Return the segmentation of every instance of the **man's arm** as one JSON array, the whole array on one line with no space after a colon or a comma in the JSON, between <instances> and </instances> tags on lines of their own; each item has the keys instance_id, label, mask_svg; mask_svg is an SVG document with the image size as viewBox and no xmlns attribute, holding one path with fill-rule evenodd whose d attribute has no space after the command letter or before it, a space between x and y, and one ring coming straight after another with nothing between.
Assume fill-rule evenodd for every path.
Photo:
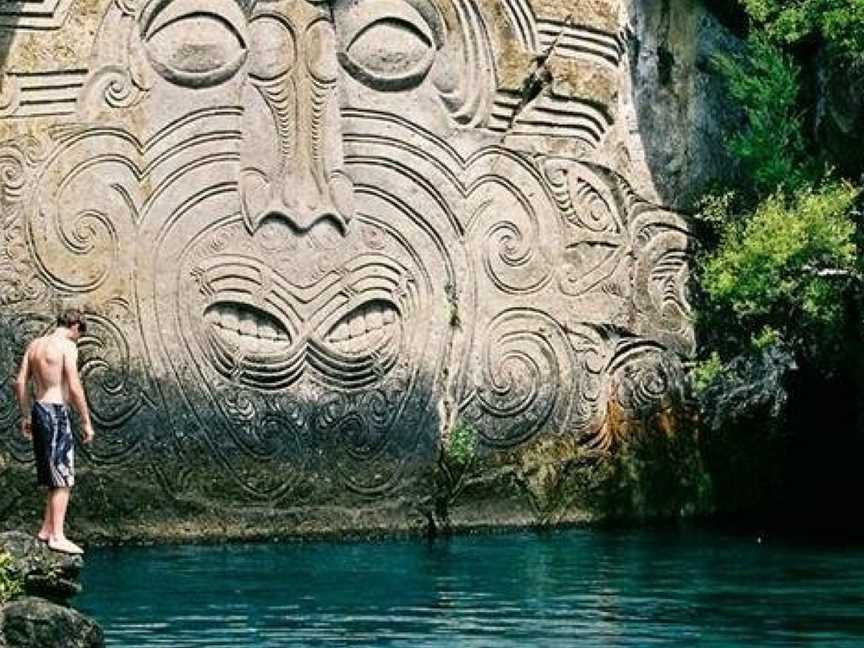
<instances>
[{"instance_id":1,"label":"man's arm","mask_svg":"<svg viewBox=\"0 0 864 648\"><path fill-rule=\"evenodd\" d=\"M74 344L70 343L64 352L63 361L63 370L64 378L68 387L70 400L80 416L83 428L83 443L90 443L94 436L94 432L83 386L81 382L78 370L78 350Z\"/></svg>"},{"instance_id":2,"label":"man's arm","mask_svg":"<svg viewBox=\"0 0 864 648\"><path fill-rule=\"evenodd\" d=\"M21 432L26 436L30 436L32 423L31 419L28 384L30 377L30 355L33 343L31 343L26 349L13 385L14 392L21 412Z\"/></svg>"}]
</instances>

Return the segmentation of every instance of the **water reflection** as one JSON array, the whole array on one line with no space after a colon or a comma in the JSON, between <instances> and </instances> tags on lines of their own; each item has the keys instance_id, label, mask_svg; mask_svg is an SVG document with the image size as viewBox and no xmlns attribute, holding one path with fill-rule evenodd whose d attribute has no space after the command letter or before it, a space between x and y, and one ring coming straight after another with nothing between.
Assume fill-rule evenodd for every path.
<instances>
[{"instance_id":1,"label":"water reflection","mask_svg":"<svg viewBox=\"0 0 864 648\"><path fill-rule=\"evenodd\" d=\"M109 549L90 551L84 576L85 593L74 604L103 623L109 646L424 646L731 646L864 646L864 549L810 548L693 532L655 531L629 532L569 531L545 535L525 534L461 538L431 543L413 541L361 544L334 543Z\"/></svg>"}]
</instances>

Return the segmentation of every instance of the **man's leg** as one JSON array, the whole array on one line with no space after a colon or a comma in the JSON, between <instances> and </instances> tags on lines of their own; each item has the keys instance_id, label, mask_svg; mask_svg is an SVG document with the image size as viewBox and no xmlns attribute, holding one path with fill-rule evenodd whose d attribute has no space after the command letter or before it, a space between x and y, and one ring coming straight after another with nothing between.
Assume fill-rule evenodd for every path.
<instances>
[{"instance_id":1,"label":"man's leg","mask_svg":"<svg viewBox=\"0 0 864 648\"><path fill-rule=\"evenodd\" d=\"M52 521L52 508L51 504L52 502L51 497L52 489L49 489L46 494L46 498L43 517L42 525L36 537L43 542L47 542L51 535L53 530Z\"/></svg>"},{"instance_id":2,"label":"man's leg","mask_svg":"<svg viewBox=\"0 0 864 648\"><path fill-rule=\"evenodd\" d=\"M48 541L49 547L54 550L74 554L84 553L82 549L67 539L64 532L65 516L68 504L70 493L70 489L65 487L53 488L50 493L51 519L51 534Z\"/></svg>"},{"instance_id":3,"label":"man's leg","mask_svg":"<svg viewBox=\"0 0 864 648\"><path fill-rule=\"evenodd\" d=\"M69 488L51 488L50 494L51 538L61 540L65 539L64 524L65 526L65 516L69 498Z\"/></svg>"}]
</instances>

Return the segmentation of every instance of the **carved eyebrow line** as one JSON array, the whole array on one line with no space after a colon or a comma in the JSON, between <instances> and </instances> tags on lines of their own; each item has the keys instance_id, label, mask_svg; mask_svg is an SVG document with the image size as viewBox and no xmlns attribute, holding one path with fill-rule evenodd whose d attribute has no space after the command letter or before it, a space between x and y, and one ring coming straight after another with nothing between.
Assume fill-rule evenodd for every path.
<instances>
[{"instance_id":1,"label":"carved eyebrow line","mask_svg":"<svg viewBox=\"0 0 864 648\"><path fill-rule=\"evenodd\" d=\"M146 29L147 37L151 38L162 32L169 27L179 22L193 18L206 18L212 20L228 29L237 39L241 46L245 49L246 45L245 40L240 32L233 23L222 15L205 11L197 10L182 14L171 18L158 25L156 29L149 31L150 27L153 23L157 22L158 15L152 19Z\"/></svg>"},{"instance_id":2,"label":"carved eyebrow line","mask_svg":"<svg viewBox=\"0 0 864 648\"><path fill-rule=\"evenodd\" d=\"M245 45L245 40L240 35L240 30L230 18L230 8L232 4L241 11L237 18L245 18L245 12L243 6L236 0L210 0L206 3L209 10L202 10L200 6L196 6L191 0L183 0L152 0L143 10L139 18L142 33L150 36L162 30L166 24L174 23L180 18L194 16L204 16L217 19L226 24ZM167 12L169 17L164 24L151 31L155 23L159 23L160 16L163 20Z\"/></svg>"},{"instance_id":3,"label":"carved eyebrow line","mask_svg":"<svg viewBox=\"0 0 864 648\"><path fill-rule=\"evenodd\" d=\"M348 29L340 33L340 49L348 48L361 34L377 23L384 21L400 22L410 26L429 41L429 45L439 50L444 41L442 20L435 12L423 4L406 0L389 0L386 4L391 11L359 17L357 7L339 10L338 5L333 12L333 21L339 33L339 27L345 27L347 22ZM375 6L376 0L367 0L368 4Z\"/></svg>"}]
</instances>

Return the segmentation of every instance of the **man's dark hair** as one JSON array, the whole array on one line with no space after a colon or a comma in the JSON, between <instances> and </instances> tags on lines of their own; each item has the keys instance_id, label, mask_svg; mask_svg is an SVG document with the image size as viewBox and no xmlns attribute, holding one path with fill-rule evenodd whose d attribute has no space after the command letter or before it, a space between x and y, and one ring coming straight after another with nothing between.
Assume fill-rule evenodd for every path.
<instances>
[{"instance_id":1,"label":"man's dark hair","mask_svg":"<svg viewBox=\"0 0 864 648\"><path fill-rule=\"evenodd\" d=\"M60 314L57 319L57 326L68 328L78 325L78 330L80 334L86 333L87 325L84 315L79 309L67 309Z\"/></svg>"}]
</instances>

